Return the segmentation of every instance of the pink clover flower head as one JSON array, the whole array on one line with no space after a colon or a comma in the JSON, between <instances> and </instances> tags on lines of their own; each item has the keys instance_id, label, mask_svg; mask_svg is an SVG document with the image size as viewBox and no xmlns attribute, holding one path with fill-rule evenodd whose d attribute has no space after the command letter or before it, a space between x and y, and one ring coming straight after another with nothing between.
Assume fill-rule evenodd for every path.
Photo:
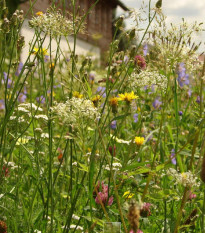
<instances>
[{"instance_id":1,"label":"pink clover flower head","mask_svg":"<svg viewBox=\"0 0 205 233\"><path fill-rule=\"evenodd\" d=\"M143 233L143 230L142 232L139 228L137 231L138 232L133 232L135 231L133 229L129 231L129 233Z\"/></svg>"},{"instance_id":2,"label":"pink clover flower head","mask_svg":"<svg viewBox=\"0 0 205 233\"><path fill-rule=\"evenodd\" d=\"M151 209L150 211L151 203L145 203L147 202L143 203L143 204L140 210L140 215L143 217L147 217L151 215Z\"/></svg>"},{"instance_id":3,"label":"pink clover flower head","mask_svg":"<svg viewBox=\"0 0 205 233\"><path fill-rule=\"evenodd\" d=\"M196 198L198 196L190 191L189 193L188 200L191 200Z\"/></svg>"},{"instance_id":4,"label":"pink clover flower head","mask_svg":"<svg viewBox=\"0 0 205 233\"><path fill-rule=\"evenodd\" d=\"M146 68L146 62L144 58L140 55L136 55L134 59L135 64L143 70Z\"/></svg>"},{"instance_id":5,"label":"pink clover flower head","mask_svg":"<svg viewBox=\"0 0 205 233\"><path fill-rule=\"evenodd\" d=\"M103 181L101 183L101 191L100 188L100 183L98 180L98 186L97 184L96 189L100 192L98 192L95 198L95 202L98 204L102 203L101 202L105 205L106 203L108 206L112 205L114 197L113 199L113 196L110 196L108 200L108 185L105 185ZM94 193L92 194L96 194L94 190Z\"/></svg>"}]
</instances>

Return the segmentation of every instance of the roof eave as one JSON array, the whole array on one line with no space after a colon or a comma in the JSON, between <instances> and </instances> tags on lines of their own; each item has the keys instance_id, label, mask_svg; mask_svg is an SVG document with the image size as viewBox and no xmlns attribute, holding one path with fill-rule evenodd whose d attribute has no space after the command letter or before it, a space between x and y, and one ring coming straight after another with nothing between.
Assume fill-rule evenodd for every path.
<instances>
[{"instance_id":1,"label":"roof eave","mask_svg":"<svg viewBox=\"0 0 205 233\"><path fill-rule=\"evenodd\" d=\"M121 7L123 10L128 11L129 11L129 8L125 7L127 6L119 0L116 0L117 5Z\"/></svg>"}]
</instances>

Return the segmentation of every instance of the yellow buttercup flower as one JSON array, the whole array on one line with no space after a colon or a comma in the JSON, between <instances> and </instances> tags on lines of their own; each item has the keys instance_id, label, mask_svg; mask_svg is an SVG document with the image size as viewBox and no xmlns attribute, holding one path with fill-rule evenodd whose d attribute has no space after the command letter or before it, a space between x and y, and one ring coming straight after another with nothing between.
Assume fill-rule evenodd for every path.
<instances>
[{"instance_id":1,"label":"yellow buttercup flower","mask_svg":"<svg viewBox=\"0 0 205 233\"><path fill-rule=\"evenodd\" d=\"M39 11L35 14L38 16L44 15L43 14L43 12L41 11Z\"/></svg>"},{"instance_id":2,"label":"yellow buttercup flower","mask_svg":"<svg viewBox=\"0 0 205 233\"><path fill-rule=\"evenodd\" d=\"M101 96L99 95L95 95L97 96L94 96L91 100L93 103L96 108L98 105L99 100L100 102Z\"/></svg>"},{"instance_id":3,"label":"yellow buttercup flower","mask_svg":"<svg viewBox=\"0 0 205 233\"><path fill-rule=\"evenodd\" d=\"M141 146L144 142L145 141L144 137L135 137L135 140L134 140L136 144L136 145Z\"/></svg>"},{"instance_id":4,"label":"yellow buttercup flower","mask_svg":"<svg viewBox=\"0 0 205 233\"><path fill-rule=\"evenodd\" d=\"M73 97L77 98L81 98L79 99L83 98L83 95L78 92L79 91L74 91L73 93Z\"/></svg>"},{"instance_id":5,"label":"yellow buttercup flower","mask_svg":"<svg viewBox=\"0 0 205 233\"><path fill-rule=\"evenodd\" d=\"M129 191L127 191L123 194L123 198L124 196L126 199L130 199L135 195Z\"/></svg>"},{"instance_id":6,"label":"yellow buttercup flower","mask_svg":"<svg viewBox=\"0 0 205 233\"><path fill-rule=\"evenodd\" d=\"M37 55L35 54L40 54L38 53L45 55L43 56L48 55L47 51L48 50L44 48L40 49L35 47L34 48L32 52L32 54Z\"/></svg>"},{"instance_id":7,"label":"yellow buttercup flower","mask_svg":"<svg viewBox=\"0 0 205 233\"><path fill-rule=\"evenodd\" d=\"M109 101L110 105L113 106L117 106L118 104L118 98L116 97L112 97Z\"/></svg>"},{"instance_id":8,"label":"yellow buttercup flower","mask_svg":"<svg viewBox=\"0 0 205 233\"><path fill-rule=\"evenodd\" d=\"M129 93L125 92L124 94L119 94L118 100L122 101L126 101L127 103L131 103L132 100L136 99L140 98L139 97L135 95L133 91Z\"/></svg>"}]
</instances>

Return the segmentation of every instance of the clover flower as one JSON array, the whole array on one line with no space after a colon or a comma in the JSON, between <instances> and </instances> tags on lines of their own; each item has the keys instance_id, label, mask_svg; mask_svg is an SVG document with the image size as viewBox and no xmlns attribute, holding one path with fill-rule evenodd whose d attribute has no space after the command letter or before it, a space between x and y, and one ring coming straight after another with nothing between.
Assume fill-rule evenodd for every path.
<instances>
[{"instance_id":1,"label":"clover flower","mask_svg":"<svg viewBox=\"0 0 205 233\"><path fill-rule=\"evenodd\" d=\"M150 211L151 204L149 203L145 203L147 202L143 203L143 204L140 210L140 215L144 217L147 217L151 215L151 209Z\"/></svg>"},{"instance_id":2,"label":"clover flower","mask_svg":"<svg viewBox=\"0 0 205 233\"><path fill-rule=\"evenodd\" d=\"M0 232L3 233L7 233L7 226L5 222L0 220Z\"/></svg>"},{"instance_id":3,"label":"clover flower","mask_svg":"<svg viewBox=\"0 0 205 233\"><path fill-rule=\"evenodd\" d=\"M100 204L102 202L105 206L106 202L108 206L112 205L113 201L113 196L110 196L109 200L108 197L108 192L109 188L107 184L106 186L102 180L101 185L100 184L99 180L98 182L98 186L97 184L96 189L93 193L94 198L95 196L95 200L96 204ZM97 193L96 191L97 189Z\"/></svg>"},{"instance_id":4,"label":"clover flower","mask_svg":"<svg viewBox=\"0 0 205 233\"><path fill-rule=\"evenodd\" d=\"M135 95L133 91L129 93L125 92L124 94L119 94L118 100L123 101L127 101L125 102L129 104L133 101L132 100L136 99L140 98L139 97Z\"/></svg>"},{"instance_id":5,"label":"clover flower","mask_svg":"<svg viewBox=\"0 0 205 233\"><path fill-rule=\"evenodd\" d=\"M134 143L135 141L136 145L141 146L144 142L145 141L144 137L135 137Z\"/></svg>"},{"instance_id":6,"label":"clover flower","mask_svg":"<svg viewBox=\"0 0 205 233\"><path fill-rule=\"evenodd\" d=\"M70 35L74 33L73 23L72 20L69 19L65 17L58 11L54 9L48 9L46 13L43 14L42 12L38 13L38 15L37 16L32 18L29 22L30 27L41 31L49 34L52 36L56 37L57 36L66 36ZM76 18L75 23L75 25L77 28L80 23L80 19L78 18ZM82 24L82 28L81 26L80 30L82 33L84 30L84 26Z\"/></svg>"},{"instance_id":7,"label":"clover flower","mask_svg":"<svg viewBox=\"0 0 205 233\"><path fill-rule=\"evenodd\" d=\"M138 55L136 56L135 56L134 60L135 64L143 70L146 68L146 64L145 60L142 56Z\"/></svg>"}]
</instances>

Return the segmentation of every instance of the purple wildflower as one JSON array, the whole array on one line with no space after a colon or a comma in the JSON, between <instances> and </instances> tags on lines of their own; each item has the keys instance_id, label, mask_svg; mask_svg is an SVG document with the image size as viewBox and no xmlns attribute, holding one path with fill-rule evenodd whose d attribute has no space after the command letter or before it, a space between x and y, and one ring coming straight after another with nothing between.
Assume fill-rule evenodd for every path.
<instances>
[{"instance_id":1,"label":"purple wildflower","mask_svg":"<svg viewBox=\"0 0 205 233\"><path fill-rule=\"evenodd\" d=\"M187 93L189 98L190 98L192 94L192 90L190 88Z\"/></svg>"},{"instance_id":2,"label":"purple wildflower","mask_svg":"<svg viewBox=\"0 0 205 233\"><path fill-rule=\"evenodd\" d=\"M197 96L197 97L196 101L199 105L201 101L200 96Z\"/></svg>"},{"instance_id":3,"label":"purple wildflower","mask_svg":"<svg viewBox=\"0 0 205 233\"><path fill-rule=\"evenodd\" d=\"M183 87L185 85L189 85L189 76L190 75L186 74L186 70L185 65L184 63L180 63L179 65L178 72L178 76L177 80L178 82L180 87Z\"/></svg>"},{"instance_id":4,"label":"purple wildflower","mask_svg":"<svg viewBox=\"0 0 205 233\"><path fill-rule=\"evenodd\" d=\"M159 99L160 98L156 98L152 104L155 109L160 109L160 108L162 104L161 100L160 102Z\"/></svg>"},{"instance_id":5,"label":"purple wildflower","mask_svg":"<svg viewBox=\"0 0 205 233\"><path fill-rule=\"evenodd\" d=\"M20 93L18 97L18 101L21 103L24 103L25 102L27 97L24 93Z\"/></svg>"},{"instance_id":6,"label":"purple wildflower","mask_svg":"<svg viewBox=\"0 0 205 233\"><path fill-rule=\"evenodd\" d=\"M61 86L61 84L57 84L59 85L54 85L53 87L54 89L62 87Z\"/></svg>"},{"instance_id":7,"label":"purple wildflower","mask_svg":"<svg viewBox=\"0 0 205 233\"><path fill-rule=\"evenodd\" d=\"M124 63L127 64L129 61L129 57L125 55L124 59Z\"/></svg>"},{"instance_id":8,"label":"purple wildflower","mask_svg":"<svg viewBox=\"0 0 205 233\"><path fill-rule=\"evenodd\" d=\"M5 103L3 99L1 99L0 102L0 110L6 109L5 108Z\"/></svg>"},{"instance_id":9,"label":"purple wildflower","mask_svg":"<svg viewBox=\"0 0 205 233\"><path fill-rule=\"evenodd\" d=\"M41 96L36 98L36 100L39 104L40 103L44 104L45 102L45 98L42 94Z\"/></svg>"},{"instance_id":10,"label":"purple wildflower","mask_svg":"<svg viewBox=\"0 0 205 233\"><path fill-rule=\"evenodd\" d=\"M115 120L111 122L110 127L111 129L115 130L117 127L117 121Z\"/></svg>"},{"instance_id":11,"label":"purple wildflower","mask_svg":"<svg viewBox=\"0 0 205 233\"><path fill-rule=\"evenodd\" d=\"M8 75L6 72L3 72L4 78L4 80L2 80L2 84L6 84L7 82L7 88L11 88L12 86L12 80L7 77L9 76ZM8 80L6 79L8 78Z\"/></svg>"},{"instance_id":12,"label":"purple wildflower","mask_svg":"<svg viewBox=\"0 0 205 233\"><path fill-rule=\"evenodd\" d=\"M15 73L16 76L20 76L18 75L20 74L23 67L23 63L21 62L20 62L17 69Z\"/></svg>"},{"instance_id":13,"label":"purple wildflower","mask_svg":"<svg viewBox=\"0 0 205 233\"><path fill-rule=\"evenodd\" d=\"M107 88L100 86L97 88L96 94L98 94L104 98L106 97L106 91L105 93L106 89Z\"/></svg>"},{"instance_id":14,"label":"purple wildflower","mask_svg":"<svg viewBox=\"0 0 205 233\"><path fill-rule=\"evenodd\" d=\"M94 73L90 73L89 75L89 79L93 85L95 78L95 74Z\"/></svg>"},{"instance_id":15,"label":"purple wildflower","mask_svg":"<svg viewBox=\"0 0 205 233\"><path fill-rule=\"evenodd\" d=\"M45 55L44 57L44 61L46 64L49 60L50 56L49 55Z\"/></svg>"},{"instance_id":16,"label":"purple wildflower","mask_svg":"<svg viewBox=\"0 0 205 233\"><path fill-rule=\"evenodd\" d=\"M138 121L138 114L136 112L133 116L134 120L134 123L137 123Z\"/></svg>"},{"instance_id":17,"label":"purple wildflower","mask_svg":"<svg viewBox=\"0 0 205 233\"><path fill-rule=\"evenodd\" d=\"M179 116L182 116L184 114L182 113L184 112L180 111L178 112Z\"/></svg>"},{"instance_id":18,"label":"purple wildflower","mask_svg":"<svg viewBox=\"0 0 205 233\"><path fill-rule=\"evenodd\" d=\"M176 165L176 160L175 153L175 149L172 149L171 152L171 160L172 164Z\"/></svg>"},{"instance_id":19,"label":"purple wildflower","mask_svg":"<svg viewBox=\"0 0 205 233\"><path fill-rule=\"evenodd\" d=\"M146 43L143 47L143 52L144 56L147 56L148 52L148 45Z\"/></svg>"}]
</instances>

